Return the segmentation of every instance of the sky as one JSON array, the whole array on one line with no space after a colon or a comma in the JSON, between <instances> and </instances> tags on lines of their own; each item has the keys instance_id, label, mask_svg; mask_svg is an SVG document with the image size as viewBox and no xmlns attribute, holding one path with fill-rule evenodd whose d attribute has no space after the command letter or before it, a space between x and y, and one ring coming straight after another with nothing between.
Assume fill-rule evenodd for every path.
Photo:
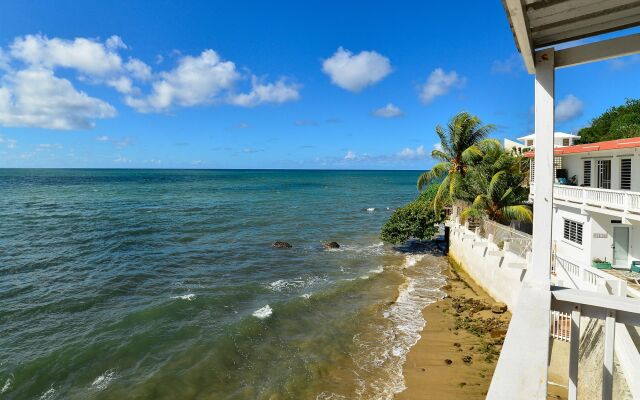
<instances>
[{"instance_id":1,"label":"sky","mask_svg":"<svg viewBox=\"0 0 640 400\"><path fill-rule=\"evenodd\" d=\"M293 168L316 169L427 169L434 163L429 154L438 141L434 129L459 111L467 111L496 126L493 138L516 138L533 132L533 76L527 74L516 48L501 1L432 2L428 1L244 1L222 2L200 1L0 1L0 167L122 168ZM606 109L640 93L640 55L559 70L556 79L556 130L575 133Z\"/></svg>"}]
</instances>

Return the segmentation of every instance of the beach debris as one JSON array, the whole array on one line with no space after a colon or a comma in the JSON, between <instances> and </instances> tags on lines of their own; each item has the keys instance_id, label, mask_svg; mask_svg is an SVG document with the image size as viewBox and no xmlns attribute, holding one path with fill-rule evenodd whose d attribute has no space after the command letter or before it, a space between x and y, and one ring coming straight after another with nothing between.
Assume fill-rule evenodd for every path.
<instances>
[{"instance_id":1,"label":"beach debris","mask_svg":"<svg viewBox=\"0 0 640 400\"><path fill-rule=\"evenodd\" d=\"M501 314L507 311L507 305L503 303L496 303L491 307L491 311L496 314Z\"/></svg>"},{"instance_id":2,"label":"beach debris","mask_svg":"<svg viewBox=\"0 0 640 400\"><path fill-rule=\"evenodd\" d=\"M450 365L454 362L450 359L446 359L444 360L445 364Z\"/></svg>"},{"instance_id":3,"label":"beach debris","mask_svg":"<svg viewBox=\"0 0 640 400\"><path fill-rule=\"evenodd\" d=\"M287 242L281 241L277 241L273 243L272 247L277 248L283 249L284 248L290 248L293 246Z\"/></svg>"},{"instance_id":4,"label":"beach debris","mask_svg":"<svg viewBox=\"0 0 640 400\"><path fill-rule=\"evenodd\" d=\"M461 347L461 344L457 342L456 342L452 344L454 345L453 346L458 348Z\"/></svg>"},{"instance_id":5,"label":"beach debris","mask_svg":"<svg viewBox=\"0 0 640 400\"><path fill-rule=\"evenodd\" d=\"M340 246L337 242L333 241L324 243L323 244L324 249L336 249L340 248Z\"/></svg>"},{"instance_id":6,"label":"beach debris","mask_svg":"<svg viewBox=\"0 0 640 400\"><path fill-rule=\"evenodd\" d=\"M462 356L462 361L467 364L472 362L472 357L468 355L467 355L463 357Z\"/></svg>"},{"instance_id":7,"label":"beach debris","mask_svg":"<svg viewBox=\"0 0 640 400\"><path fill-rule=\"evenodd\" d=\"M421 368L422 373L423 372L426 372L426 368Z\"/></svg>"}]
</instances>

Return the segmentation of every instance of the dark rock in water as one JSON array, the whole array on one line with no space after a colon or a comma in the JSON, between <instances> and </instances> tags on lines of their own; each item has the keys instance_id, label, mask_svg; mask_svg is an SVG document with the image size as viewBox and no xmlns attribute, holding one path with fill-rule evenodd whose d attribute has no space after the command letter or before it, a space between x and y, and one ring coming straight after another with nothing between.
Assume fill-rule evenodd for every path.
<instances>
[{"instance_id":1,"label":"dark rock in water","mask_svg":"<svg viewBox=\"0 0 640 400\"><path fill-rule=\"evenodd\" d=\"M462 361L465 363L471 363L472 361L472 357L468 355L462 358Z\"/></svg>"},{"instance_id":2,"label":"dark rock in water","mask_svg":"<svg viewBox=\"0 0 640 400\"><path fill-rule=\"evenodd\" d=\"M323 244L324 249L336 249L340 248L340 246L337 242L333 241L332 242L328 242Z\"/></svg>"},{"instance_id":3,"label":"dark rock in water","mask_svg":"<svg viewBox=\"0 0 640 400\"><path fill-rule=\"evenodd\" d=\"M501 314L507 311L507 305L503 303L496 303L491 307L491 311L496 314Z\"/></svg>"},{"instance_id":4,"label":"dark rock in water","mask_svg":"<svg viewBox=\"0 0 640 400\"><path fill-rule=\"evenodd\" d=\"M449 359L445 359L444 361L447 365L451 365L453 362L453 361Z\"/></svg>"},{"instance_id":5,"label":"dark rock in water","mask_svg":"<svg viewBox=\"0 0 640 400\"><path fill-rule=\"evenodd\" d=\"M277 248L291 248L292 246L292 245L286 242L282 241L277 241L273 243L272 247Z\"/></svg>"}]
</instances>

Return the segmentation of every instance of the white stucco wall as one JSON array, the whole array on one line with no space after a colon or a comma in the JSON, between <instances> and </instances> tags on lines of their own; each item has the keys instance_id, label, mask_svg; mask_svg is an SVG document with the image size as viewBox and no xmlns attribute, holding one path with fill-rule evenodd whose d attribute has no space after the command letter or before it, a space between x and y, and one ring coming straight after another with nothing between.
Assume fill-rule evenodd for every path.
<instances>
[{"instance_id":1,"label":"white stucco wall","mask_svg":"<svg viewBox=\"0 0 640 400\"><path fill-rule=\"evenodd\" d=\"M616 150L574 154L566 155L562 156L562 168L567 169L569 178L576 175L578 185L582 186L584 181L584 160L591 160L591 187L597 187L597 180L596 161L599 159L609 159L612 161L611 172L611 189L616 190L620 190L620 175L621 165L620 160L626 158L631 159L631 191L640 192L640 149L636 148L634 149Z\"/></svg>"},{"instance_id":2,"label":"white stucco wall","mask_svg":"<svg viewBox=\"0 0 640 400\"><path fill-rule=\"evenodd\" d=\"M478 284L490 295L498 301L503 302L514 311L521 288L521 284L526 270L517 269L509 267L510 264L526 263L526 260L508 252L501 256L491 255L490 253L498 250L497 246L491 243L488 247L478 247L477 244L485 241L478 237L474 239L465 236L472 235L470 231L452 231L450 241L449 256L457 262L471 277Z\"/></svg>"}]
</instances>

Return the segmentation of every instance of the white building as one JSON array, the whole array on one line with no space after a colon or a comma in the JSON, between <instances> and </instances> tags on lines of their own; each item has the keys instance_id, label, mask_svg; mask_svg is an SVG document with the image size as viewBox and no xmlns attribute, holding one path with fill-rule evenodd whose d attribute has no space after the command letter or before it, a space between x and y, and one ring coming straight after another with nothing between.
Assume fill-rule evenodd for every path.
<instances>
[{"instance_id":1,"label":"white building","mask_svg":"<svg viewBox=\"0 0 640 400\"><path fill-rule=\"evenodd\" d=\"M565 147L558 147L554 150L556 174L554 188L552 240L556 255L582 265L590 265L594 259L604 260L611 263L614 268L629 270L632 261L640 260L640 137ZM525 154L531 158L531 172L535 168L534 151ZM535 175L531 174L530 179L532 198L533 199Z\"/></svg>"},{"instance_id":2,"label":"white building","mask_svg":"<svg viewBox=\"0 0 640 400\"><path fill-rule=\"evenodd\" d=\"M518 142L505 138L503 142L504 148L508 150L514 149L517 150L522 150L531 149L535 148L535 133L518 138L517 137ZM554 132L554 147L563 147L570 146L574 145L576 141L580 139L580 136L562 132Z\"/></svg>"}]
</instances>

